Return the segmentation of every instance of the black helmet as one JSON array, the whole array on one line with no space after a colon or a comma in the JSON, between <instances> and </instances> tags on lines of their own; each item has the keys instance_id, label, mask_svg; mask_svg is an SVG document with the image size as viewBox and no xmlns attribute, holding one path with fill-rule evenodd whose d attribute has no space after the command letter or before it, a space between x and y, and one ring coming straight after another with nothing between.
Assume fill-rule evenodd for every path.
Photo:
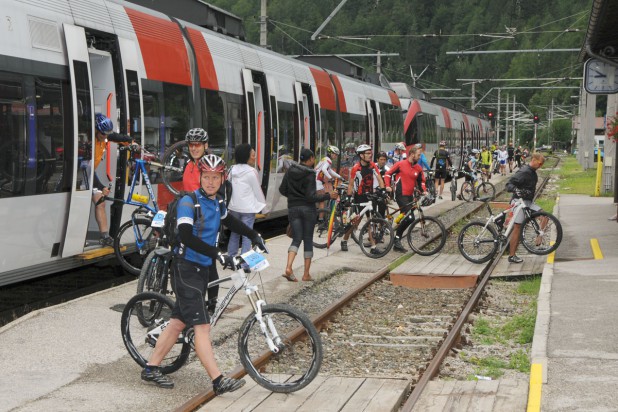
<instances>
[{"instance_id":1,"label":"black helmet","mask_svg":"<svg viewBox=\"0 0 618 412\"><path fill-rule=\"evenodd\" d=\"M188 142L195 142L208 143L209 139L208 134L204 129L200 128L193 128L188 131L184 139Z\"/></svg>"}]
</instances>

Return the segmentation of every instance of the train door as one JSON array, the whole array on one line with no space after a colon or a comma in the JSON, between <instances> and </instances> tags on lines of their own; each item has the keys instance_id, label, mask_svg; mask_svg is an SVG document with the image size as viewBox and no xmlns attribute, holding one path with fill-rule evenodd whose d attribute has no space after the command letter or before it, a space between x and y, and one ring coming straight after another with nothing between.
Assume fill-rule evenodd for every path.
<instances>
[{"instance_id":1,"label":"train door","mask_svg":"<svg viewBox=\"0 0 618 412\"><path fill-rule=\"evenodd\" d=\"M269 109L270 101L266 79L263 73L253 71L244 68L242 73L244 86L248 120L248 131L247 142L250 143L256 152L256 166L261 182L261 186L264 193L267 194L270 170L269 166L270 162L272 142L271 141L271 110Z\"/></svg>"},{"instance_id":2,"label":"train door","mask_svg":"<svg viewBox=\"0 0 618 412\"><path fill-rule=\"evenodd\" d=\"M71 192L68 208L64 243L62 249L62 257L69 256L83 252L88 226L88 219L90 212L93 162L94 144L93 103L90 73L90 64L84 28L64 24L64 32L69 64L71 91L73 106L73 121L74 139L72 177Z\"/></svg>"},{"instance_id":3,"label":"train door","mask_svg":"<svg viewBox=\"0 0 618 412\"><path fill-rule=\"evenodd\" d=\"M298 143L295 147L295 150L300 151L300 148L308 148L315 152L315 129L313 126L314 112L312 91L310 86L299 82L295 82L294 89L295 87L296 105L298 128L298 135L297 133ZM298 158L299 153L294 153L294 159Z\"/></svg>"},{"instance_id":4,"label":"train door","mask_svg":"<svg viewBox=\"0 0 618 412\"><path fill-rule=\"evenodd\" d=\"M378 116L378 110L375 101L371 100L366 100L367 124L367 131L369 143L373 148L375 157L379 153L381 144L380 139L380 135L379 131L380 127Z\"/></svg>"}]
</instances>

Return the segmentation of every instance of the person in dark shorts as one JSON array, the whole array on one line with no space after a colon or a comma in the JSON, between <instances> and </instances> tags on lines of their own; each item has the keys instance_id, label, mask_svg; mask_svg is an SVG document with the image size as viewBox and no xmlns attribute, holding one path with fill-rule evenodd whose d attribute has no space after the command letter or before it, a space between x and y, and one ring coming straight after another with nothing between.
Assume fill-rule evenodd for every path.
<instances>
[{"instance_id":1,"label":"person in dark shorts","mask_svg":"<svg viewBox=\"0 0 618 412\"><path fill-rule=\"evenodd\" d=\"M438 199L442 199L442 195L443 193L445 180L448 172L448 168L452 167L452 163L449 152L445 149L446 141L440 141L439 145L439 149L434 153L434 156L431 161L430 167L433 168L435 163L435 173L434 177L435 181L435 188L439 187Z\"/></svg>"},{"instance_id":2,"label":"person in dark shorts","mask_svg":"<svg viewBox=\"0 0 618 412\"><path fill-rule=\"evenodd\" d=\"M177 209L177 222L181 244L175 251L175 258L172 265L171 285L176 295L176 300L169 323L157 341L153 353L141 374L142 380L154 383L160 387L171 389L175 386L170 378L162 373L159 365L176 342L180 334L187 325L194 326L195 352L212 380L214 393L218 395L236 390L243 386L245 381L223 376L216 363L210 339L210 321L205 298L210 272L217 259L226 268L236 269L240 266L235 258L223 253L215 246L220 224L223 223L233 231L250 238L258 248L266 253L267 249L260 235L227 212L224 200L216 195L225 178L225 162L217 155L205 155L197 162L201 172L200 181L201 187L194 192L199 204L198 209L189 195L182 197L179 201Z\"/></svg>"},{"instance_id":3,"label":"person in dark shorts","mask_svg":"<svg viewBox=\"0 0 618 412\"><path fill-rule=\"evenodd\" d=\"M509 167L509 172L512 173L513 171L513 166L515 151L515 147L514 149L513 143L509 143L509 145L507 149L507 153L508 155L507 159Z\"/></svg>"}]
</instances>

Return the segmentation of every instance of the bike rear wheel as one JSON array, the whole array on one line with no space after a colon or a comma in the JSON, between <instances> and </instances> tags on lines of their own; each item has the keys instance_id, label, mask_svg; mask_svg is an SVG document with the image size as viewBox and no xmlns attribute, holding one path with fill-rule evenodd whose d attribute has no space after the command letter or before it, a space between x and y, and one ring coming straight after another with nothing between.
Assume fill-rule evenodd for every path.
<instances>
[{"instance_id":1,"label":"bike rear wheel","mask_svg":"<svg viewBox=\"0 0 618 412\"><path fill-rule=\"evenodd\" d=\"M485 198L489 197L492 201L495 197L496 191L495 187L492 183L488 182L482 182L477 188L476 193L476 197L479 198Z\"/></svg>"},{"instance_id":2,"label":"bike rear wheel","mask_svg":"<svg viewBox=\"0 0 618 412\"><path fill-rule=\"evenodd\" d=\"M271 391L281 393L288 393L300 390L309 384L316 376L320 368L323 357L323 350L320 336L316 328L305 314L286 304L272 304L262 306L262 315L270 336L277 334L281 340L273 339L278 349L278 353L273 353L268 344L254 313L248 316L241 327L238 342L238 347L241 363L249 375L261 386ZM265 355L270 355L269 359L265 360Z\"/></svg>"},{"instance_id":3,"label":"bike rear wheel","mask_svg":"<svg viewBox=\"0 0 618 412\"><path fill-rule=\"evenodd\" d=\"M379 258L385 256L392 248L394 240L394 231L390 223L384 219L374 217L369 219L362 227L358 235L358 243L363 253L367 256L373 258Z\"/></svg>"},{"instance_id":4,"label":"bike rear wheel","mask_svg":"<svg viewBox=\"0 0 618 412\"><path fill-rule=\"evenodd\" d=\"M158 230L151 227L151 219L143 217L138 217L123 224L120 228L114 240L114 248L115 254L121 266L132 275L139 276L145 260L148 255L156 246L159 235Z\"/></svg>"},{"instance_id":5,"label":"bike rear wheel","mask_svg":"<svg viewBox=\"0 0 618 412\"><path fill-rule=\"evenodd\" d=\"M156 250L151 251L145 260L140 273L137 286L137 293L148 291L160 293L166 295L171 292L167 289L170 272L172 259L156 254Z\"/></svg>"},{"instance_id":6,"label":"bike rear wheel","mask_svg":"<svg viewBox=\"0 0 618 412\"><path fill-rule=\"evenodd\" d=\"M563 233L561 224L555 216L545 211L539 211L533 213L522 222L521 229L521 241L524 247L531 253L539 255L546 255L556 250L559 246L561 242Z\"/></svg>"},{"instance_id":7,"label":"bike rear wheel","mask_svg":"<svg viewBox=\"0 0 618 412\"><path fill-rule=\"evenodd\" d=\"M320 222L319 222L314 226L313 241L313 246L320 249L323 249L327 247L327 243L329 223L330 216L331 210L326 208L317 209L317 216L324 215L324 219ZM339 217L336 214L333 229L331 243L338 236L339 228L341 224Z\"/></svg>"},{"instance_id":8,"label":"bike rear wheel","mask_svg":"<svg viewBox=\"0 0 618 412\"><path fill-rule=\"evenodd\" d=\"M468 260L474 263L483 263L489 261L498 248L498 236L494 228L489 224L486 228L484 223L475 221L467 224L461 231L459 235L457 245L462 255Z\"/></svg>"},{"instance_id":9,"label":"bike rear wheel","mask_svg":"<svg viewBox=\"0 0 618 412\"><path fill-rule=\"evenodd\" d=\"M450 188L452 202L456 200L457 185L456 180L456 176L453 176L451 181Z\"/></svg>"},{"instance_id":10,"label":"bike rear wheel","mask_svg":"<svg viewBox=\"0 0 618 412\"><path fill-rule=\"evenodd\" d=\"M159 337L164 325L169 321L174 302L168 297L155 292L143 292L132 297L127 303L121 315L121 332L124 344L132 359L141 366L144 367L153 353L156 342ZM184 338L185 333L183 332L159 366L164 374L171 373L179 369L187 361L191 348L189 340Z\"/></svg>"},{"instance_id":11,"label":"bike rear wheel","mask_svg":"<svg viewBox=\"0 0 618 412\"><path fill-rule=\"evenodd\" d=\"M415 253L424 256L429 256L439 252L444 246L446 241L447 233L445 228L441 221L436 218L429 216L422 216L414 221L407 232L407 240L410 247Z\"/></svg>"}]
</instances>

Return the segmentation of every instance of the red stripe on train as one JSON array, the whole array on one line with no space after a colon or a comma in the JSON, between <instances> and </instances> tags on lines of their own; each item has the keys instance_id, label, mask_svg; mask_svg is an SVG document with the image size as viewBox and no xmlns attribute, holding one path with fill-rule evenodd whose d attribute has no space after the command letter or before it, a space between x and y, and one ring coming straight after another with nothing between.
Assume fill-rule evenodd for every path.
<instances>
[{"instance_id":1,"label":"red stripe on train","mask_svg":"<svg viewBox=\"0 0 618 412\"><path fill-rule=\"evenodd\" d=\"M444 117L445 122L445 126L447 129L451 129L452 128L452 124L449 112L446 108L441 108L441 111Z\"/></svg>"},{"instance_id":2,"label":"red stripe on train","mask_svg":"<svg viewBox=\"0 0 618 412\"><path fill-rule=\"evenodd\" d=\"M401 105L400 101L398 97L394 92L389 90L388 93L391 100L391 103L396 106L401 107Z\"/></svg>"},{"instance_id":3,"label":"red stripe on train","mask_svg":"<svg viewBox=\"0 0 618 412\"><path fill-rule=\"evenodd\" d=\"M177 24L142 12L125 7L138 39L148 79L186 85L192 84L188 58L186 49L180 29Z\"/></svg>"},{"instance_id":4,"label":"red stripe on train","mask_svg":"<svg viewBox=\"0 0 618 412\"><path fill-rule=\"evenodd\" d=\"M337 75L334 74L331 76L336 89L337 95L339 102L339 106L340 112L347 112L347 107L342 87Z\"/></svg>"},{"instance_id":5,"label":"red stripe on train","mask_svg":"<svg viewBox=\"0 0 618 412\"><path fill-rule=\"evenodd\" d=\"M200 87L218 91L219 89L217 76L213 60L211 53L202 33L194 29L188 28L188 33L195 50L200 80Z\"/></svg>"},{"instance_id":6,"label":"red stripe on train","mask_svg":"<svg viewBox=\"0 0 618 412\"><path fill-rule=\"evenodd\" d=\"M336 111L336 104L335 97L332 84L328 73L322 70L309 67L314 78L316 85L320 102L320 106L325 109L329 110Z\"/></svg>"}]
</instances>

